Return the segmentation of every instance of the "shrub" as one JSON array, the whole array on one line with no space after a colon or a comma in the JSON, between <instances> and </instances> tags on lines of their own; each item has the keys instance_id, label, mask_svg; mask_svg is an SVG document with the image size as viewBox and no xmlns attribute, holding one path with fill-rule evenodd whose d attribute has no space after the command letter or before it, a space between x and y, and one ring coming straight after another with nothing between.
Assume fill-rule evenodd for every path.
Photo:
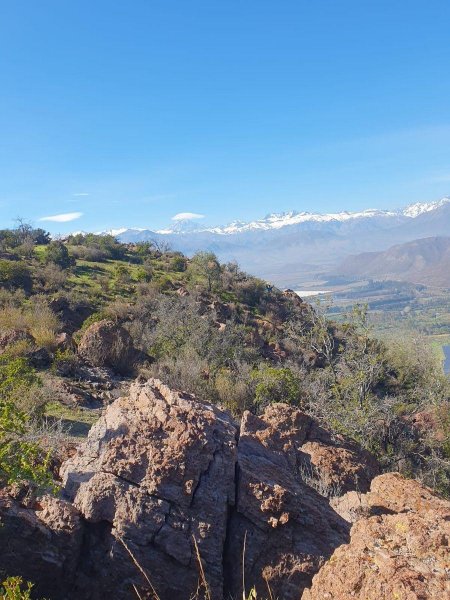
<instances>
[{"instance_id":1,"label":"shrub","mask_svg":"<svg viewBox=\"0 0 450 600\"><path fill-rule=\"evenodd\" d=\"M0 285L10 290L21 289L27 292L30 292L32 288L32 284L31 273L26 265L19 261L0 260Z\"/></svg>"},{"instance_id":2,"label":"shrub","mask_svg":"<svg viewBox=\"0 0 450 600\"><path fill-rule=\"evenodd\" d=\"M247 363L240 363L233 369L222 369L216 374L215 381L215 386L218 397L221 403L236 416L240 416L245 410L249 410L253 407L254 393L254 382L250 376L251 368Z\"/></svg>"},{"instance_id":3,"label":"shrub","mask_svg":"<svg viewBox=\"0 0 450 600\"><path fill-rule=\"evenodd\" d=\"M62 269L66 269L74 264L74 260L69 254L68 248L63 242L59 241L54 241L47 245L44 255L44 258L47 263L53 263L58 266Z\"/></svg>"},{"instance_id":4,"label":"shrub","mask_svg":"<svg viewBox=\"0 0 450 600\"><path fill-rule=\"evenodd\" d=\"M26 414L16 408L12 402L0 400L0 481L9 484L26 481L34 484L40 489L53 489L53 479L49 471L50 459L50 453L44 454L38 444L24 440L27 429L28 418Z\"/></svg>"},{"instance_id":5,"label":"shrub","mask_svg":"<svg viewBox=\"0 0 450 600\"><path fill-rule=\"evenodd\" d=\"M54 349L56 335L60 328L60 323L58 318L48 305L45 298L41 296L35 296L30 303L26 307L6 306L0 310L0 329L16 329L28 332L34 339L37 345L45 348L50 351Z\"/></svg>"},{"instance_id":6,"label":"shrub","mask_svg":"<svg viewBox=\"0 0 450 600\"><path fill-rule=\"evenodd\" d=\"M0 482L10 483L25 481L33 483L40 489L53 489L53 480L49 472L50 452L44 452L35 439L27 439L31 416L36 416L35 411L43 406L36 407L36 392L39 394L41 383L35 372L24 358L16 358L12 359L2 354L0 358ZM27 413L21 408L28 399L32 401Z\"/></svg>"},{"instance_id":7,"label":"shrub","mask_svg":"<svg viewBox=\"0 0 450 600\"><path fill-rule=\"evenodd\" d=\"M6 397L10 398L14 391L18 388L20 389L30 387L38 382L38 378L34 370L30 368L26 359L22 357L11 359L6 355L0 355L0 397Z\"/></svg>"},{"instance_id":8,"label":"shrub","mask_svg":"<svg viewBox=\"0 0 450 600\"><path fill-rule=\"evenodd\" d=\"M154 244L152 242L146 241L148 242L139 242L134 245L134 250L138 256L142 257L146 257L150 255L155 248Z\"/></svg>"},{"instance_id":9,"label":"shrub","mask_svg":"<svg viewBox=\"0 0 450 600\"><path fill-rule=\"evenodd\" d=\"M37 345L51 351L55 349L55 339L61 325L57 316L48 305L45 297L39 296L33 298L32 304L25 312L28 322L28 329L35 340Z\"/></svg>"},{"instance_id":10,"label":"shrub","mask_svg":"<svg viewBox=\"0 0 450 600\"><path fill-rule=\"evenodd\" d=\"M88 234L78 234L69 236L66 242L70 245L77 246L84 246L84 247L96 250L101 251L104 258L109 258L119 260L123 259L126 253L126 247L122 244L120 244L114 236L108 235L99 235L90 233Z\"/></svg>"},{"instance_id":11,"label":"shrub","mask_svg":"<svg viewBox=\"0 0 450 600\"><path fill-rule=\"evenodd\" d=\"M148 266L144 264L142 267L140 267L136 270L134 275L134 279L139 282L150 282L152 278L153 271L152 267L148 265Z\"/></svg>"},{"instance_id":12,"label":"shrub","mask_svg":"<svg viewBox=\"0 0 450 600\"><path fill-rule=\"evenodd\" d=\"M169 267L171 271L178 272L183 272L185 271L187 267L187 263L186 258L182 255L180 254L175 256L171 259Z\"/></svg>"},{"instance_id":13,"label":"shrub","mask_svg":"<svg viewBox=\"0 0 450 600\"><path fill-rule=\"evenodd\" d=\"M266 294L266 284L261 280L254 278L248 278L235 284L235 291L238 301L253 307L258 306Z\"/></svg>"},{"instance_id":14,"label":"shrub","mask_svg":"<svg viewBox=\"0 0 450 600\"><path fill-rule=\"evenodd\" d=\"M33 585L32 583L28 582L25 583L21 577L10 577L3 581L0 587L0 600L32 600L31 592Z\"/></svg>"},{"instance_id":15,"label":"shrub","mask_svg":"<svg viewBox=\"0 0 450 600\"><path fill-rule=\"evenodd\" d=\"M264 365L252 373L252 378L255 382L255 396L254 400L256 405L260 410L269 404L275 402L283 402L288 404L297 405L300 403L300 385L298 380L294 373L288 368L277 368Z\"/></svg>"},{"instance_id":16,"label":"shrub","mask_svg":"<svg viewBox=\"0 0 450 600\"><path fill-rule=\"evenodd\" d=\"M61 267L54 263L48 263L39 270L38 274L38 278L45 291L51 292L55 292L61 290L67 282L67 274Z\"/></svg>"},{"instance_id":17,"label":"shrub","mask_svg":"<svg viewBox=\"0 0 450 600\"><path fill-rule=\"evenodd\" d=\"M123 264L117 264L114 269L114 275L115 283L120 285L121 284L123 285L129 283L131 279L129 271L127 267Z\"/></svg>"},{"instance_id":18,"label":"shrub","mask_svg":"<svg viewBox=\"0 0 450 600\"><path fill-rule=\"evenodd\" d=\"M84 260L90 262L103 262L109 258L109 254L107 251L100 248L80 245L78 246L72 246L70 250L72 256L77 259Z\"/></svg>"}]
</instances>

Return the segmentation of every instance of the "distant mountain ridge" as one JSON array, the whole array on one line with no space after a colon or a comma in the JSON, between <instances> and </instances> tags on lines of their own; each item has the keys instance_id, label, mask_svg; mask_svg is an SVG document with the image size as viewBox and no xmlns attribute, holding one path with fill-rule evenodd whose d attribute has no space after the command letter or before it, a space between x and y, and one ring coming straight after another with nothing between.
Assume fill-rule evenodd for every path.
<instances>
[{"instance_id":1,"label":"distant mountain ridge","mask_svg":"<svg viewBox=\"0 0 450 600\"><path fill-rule=\"evenodd\" d=\"M128 232L143 232L150 231L162 235L208 232L223 235L230 235L255 230L263 230L278 229L303 223L336 223L354 220L369 219L376 217L390 219L410 219L435 210L450 203L450 197L445 197L438 201L425 203L415 203L397 210L367 209L360 211L342 211L338 213L317 213L293 211L282 213L272 213L267 215L262 219L248 222L240 221L234 221L224 226L209 227L187 220L182 220L168 228L152 230L144 228L122 228L109 230L107 233L120 236Z\"/></svg>"},{"instance_id":2,"label":"distant mountain ridge","mask_svg":"<svg viewBox=\"0 0 450 600\"><path fill-rule=\"evenodd\" d=\"M383 252L370 252L348 257L338 268L338 274L349 277L361 278L390 279L404 281L431 286L450 288L450 237L429 237L394 246Z\"/></svg>"},{"instance_id":3,"label":"distant mountain ridge","mask_svg":"<svg viewBox=\"0 0 450 600\"><path fill-rule=\"evenodd\" d=\"M426 237L447 236L450 231L450 196L434 202L416 203L399 210L370 209L357 212L342 212L327 214L296 212L268 215L264 218L246 223L238 221L222 227L206 227L196 224L179 222L174 227L157 231L141 228L124 228L107 231L126 243L152 240L167 243L173 248L189 255L201 250L213 251L223 261L235 260L246 270L282 286L319 285L349 256L364 252L383 251L395 245Z\"/></svg>"}]
</instances>

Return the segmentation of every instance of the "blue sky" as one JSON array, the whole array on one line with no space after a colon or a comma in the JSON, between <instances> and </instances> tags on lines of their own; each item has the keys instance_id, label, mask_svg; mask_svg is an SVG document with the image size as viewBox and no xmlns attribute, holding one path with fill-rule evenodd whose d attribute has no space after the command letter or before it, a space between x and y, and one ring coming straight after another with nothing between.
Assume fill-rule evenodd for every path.
<instances>
[{"instance_id":1,"label":"blue sky","mask_svg":"<svg viewBox=\"0 0 450 600\"><path fill-rule=\"evenodd\" d=\"M429 201L450 194L450 5L449 1L381 0L247 0L134 0L127 2L116 0L0 0L0 226L9 226L18 214L37 223L43 216L72 215L73 221L41 221L52 232L102 229L121 226L164 227L177 213L190 212L205 216L205 223L224 223L236 218L246 220L285 210L335 211L372 207L391 208L417 201Z\"/></svg>"}]
</instances>

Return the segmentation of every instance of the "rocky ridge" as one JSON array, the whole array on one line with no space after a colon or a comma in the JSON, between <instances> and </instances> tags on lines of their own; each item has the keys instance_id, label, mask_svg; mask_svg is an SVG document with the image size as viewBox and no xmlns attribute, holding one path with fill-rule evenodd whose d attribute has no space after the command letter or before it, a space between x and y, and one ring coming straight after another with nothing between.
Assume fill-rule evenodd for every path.
<instances>
[{"instance_id":1,"label":"rocky ridge","mask_svg":"<svg viewBox=\"0 0 450 600\"><path fill-rule=\"evenodd\" d=\"M28 504L3 492L0 498L0 570L36 581L36 594L57 600L118 598L151 597L188 599L197 591L199 598L241 597L243 579L248 592L253 585L262 599L271 591L273 597L289 600L302 596L306 598L372 598L365 593L374 586L384 599L382 581L392 583L397 565L403 569L402 581L422 581L422 589L445 591L449 506L419 485L391 474L379 476L376 461L358 446L321 428L316 421L290 405L271 404L260 417L246 412L239 426L227 412L184 393L171 390L157 380L136 380L127 395L112 402L90 432L87 441L62 465L62 499L46 497L37 504ZM352 569L343 580L349 595L335 595L336 563L343 574ZM386 561L377 563L378 571L365 571L370 552ZM424 594L404 598L438 598ZM199 586L199 560L204 574ZM367 577L367 585L351 584Z\"/></svg>"}]
</instances>

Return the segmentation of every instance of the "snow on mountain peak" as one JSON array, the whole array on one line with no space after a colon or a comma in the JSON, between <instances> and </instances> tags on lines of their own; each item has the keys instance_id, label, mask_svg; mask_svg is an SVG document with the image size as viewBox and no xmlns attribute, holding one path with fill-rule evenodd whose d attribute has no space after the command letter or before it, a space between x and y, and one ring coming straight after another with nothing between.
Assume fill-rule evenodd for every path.
<instances>
[{"instance_id":1,"label":"snow on mountain peak","mask_svg":"<svg viewBox=\"0 0 450 600\"><path fill-rule=\"evenodd\" d=\"M435 202L425 203L415 203L408 206L402 211L403 215L408 217L415 218L420 215L437 209L445 205L446 204L450 203L450 197L445 197L440 200Z\"/></svg>"},{"instance_id":2,"label":"snow on mountain peak","mask_svg":"<svg viewBox=\"0 0 450 600\"><path fill-rule=\"evenodd\" d=\"M296 225L304 223L338 223L375 218L384 219L413 219L430 212L450 203L450 197L445 197L440 200L433 202L411 204L402 209L386 210L371 208L355 212L345 211L334 213L317 213L293 211L267 214L264 218L248 222L236 220L224 226L209 227L198 223L194 223L190 220L181 220L167 228L157 230L156 233L163 235L177 234L208 233L220 235L229 235L254 231L278 230L286 226ZM116 236L129 232L129 227L102 232ZM147 230L140 228L133 228L133 232L142 232Z\"/></svg>"}]
</instances>

